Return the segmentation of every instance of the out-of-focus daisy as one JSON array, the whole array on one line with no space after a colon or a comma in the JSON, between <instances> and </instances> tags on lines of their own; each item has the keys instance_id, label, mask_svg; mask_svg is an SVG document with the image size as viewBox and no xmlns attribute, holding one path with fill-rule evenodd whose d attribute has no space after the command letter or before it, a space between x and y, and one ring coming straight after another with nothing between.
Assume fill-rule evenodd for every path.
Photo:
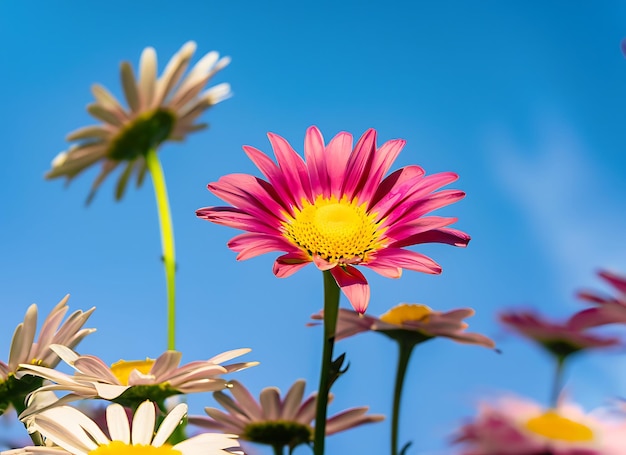
<instances>
[{"instance_id":1,"label":"out-of-focus daisy","mask_svg":"<svg viewBox=\"0 0 626 455\"><path fill-rule=\"evenodd\" d=\"M398 305L379 317L380 318L340 308L336 333L337 341L366 331L377 331L395 339L401 338L417 344L435 337L445 337L461 343L476 344L491 348L495 347L493 340L481 334L464 332L468 325L463 320L474 315L474 310L469 308L458 309L447 312L436 311L425 305L404 303ZM313 320L323 320L323 312L312 316Z\"/></svg>"},{"instance_id":2,"label":"out-of-focus daisy","mask_svg":"<svg viewBox=\"0 0 626 455\"><path fill-rule=\"evenodd\" d=\"M234 453L226 449L238 449L239 445L235 435L208 433L200 434L173 445L167 443L168 439L179 425L187 413L187 404L179 404L164 417L155 434L156 412L154 403L146 401L139 406L132 419L132 426L123 407L118 404L110 404L105 412L109 436L92 420L80 411L67 405L46 410L27 419L27 425L30 432L39 432L45 439L47 443L52 442L57 446L46 446L26 447L20 450L7 452L13 455L21 454L28 455L167 455L229 455Z\"/></svg>"},{"instance_id":3,"label":"out-of-focus daisy","mask_svg":"<svg viewBox=\"0 0 626 455\"><path fill-rule=\"evenodd\" d=\"M398 345L398 364L396 370L391 423L391 453L399 453L399 444L398 439L400 408L404 382L409 363L414 347L423 342L436 337L445 337L461 343L476 344L491 348L495 347L494 342L486 336L475 333L466 333L465 330L468 326L464 319L473 315L475 311L469 308L459 309L447 312L438 312L425 305L404 303L396 306L378 318L368 315L344 309L339 309L336 334L337 340L349 337L362 332L371 331L379 332L395 340ZM315 320L323 320L325 315L321 312L311 317Z\"/></svg>"},{"instance_id":4,"label":"out-of-focus daisy","mask_svg":"<svg viewBox=\"0 0 626 455\"><path fill-rule=\"evenodd\" d=\"M52 381L53 384L45 385L37 390L34 395L50 391L64 391L69 393L48 407L63 404L74 400L88 398L101 398L133 407L147 399L161 403L166 398L173 395L220 390L227 387L227 381L221 378L221 375L241 370L258 364L258 362L247 362L224 365L222 363L247 353L251 349L239 349L225 352L205 361L197 361L179 366L182 354L176 351L167 351L156 359L150 359L134 361L119 361L109 366L97 357L89 355L79 355L69 349L56 345L52 347L62 359L76 370L73 376L56 370L35 365L22 365L21 375L28 374ZM39 406L30 406L23 415L27 415L40 410Z\"/></svg>"},{"instance_id":5,"label":"out-of-focus daisy","mask_svg":"<svg viewBox=\"0 0 626 455\"><path fill-rule=\"evenodd\" d=\"M237 259L242 260L273 251L285 252L274 262L274 274L279 277L287 277L312 261L321 270L329 270L356 311L363 313L367 308L370 292L366 279L354 265L363 265L387 277L399 278L403 268L434 274L441 273L441 267L429 257L404 248L413 245L435 242L465 247L471 238L466 233L446 227L456 222L456 218L426 215L431 212L464 198L464 192L457 190L438 190L459 178L455 173L447 172L427 176L420 166L406 166L384 177L404 145L404 140L392 140L376 148L376 130L367 130L353 148L351 135L345 132L339 133L326 146L319 130L311 126L306 133L303 160L283 138L272 133L268 134L277 162L253 147L244 146L244 150L268 181L246 174L230 174L208 185L208 190L233 206L200 208L196 215L212 222L248 231L231 239L227 246L238 253Z\"/></svg>"},{"instance_id":6,"label":"out-of-focus daisy","mask_svg":"<svg viewBox=\"0 0 626 455\"><path fill-rule=\"evenodd\" d=\"M587 349L602 348L619 345L621 342L618 338L595 335L586 330L586 327L572 324L575 316L562 323L549 321L541 316L530 311L511 311L500 314L500 320L503 324L524 336L536 342L558 358L565 358L574 353Z\"/></svg>"},{"instance_id":7,"label":"out-of-focus daisy","mask_svg":"<svg viewBox=\"0 0 626 455\"><path fill-rule=\"evenodd\" d=\"M612 286L618 294L614 297L595 291L582 291L578 293L578 297L583 300L598 306L581 311L572 318L572 323L575 327L586 328L609 324L617 323L626 324L626 277L616 274L612 272L603 270L598 273L599 277Z\"/></svg>"},{"instance_id":8,"label":"out-of-focus daisy","mask_svg":"<svg viewBox=\"0 0 626 455\"><path fill-rule=\"evenodd\" d=\"M146 170L145 156L149 150L154 149L167 140L183 140L188 134L206 127L206 123L195 123L202 112L230 96L229 84L220 84L202 92L210 78L229 63L229 58L219 58L218 53L213 51L203 56L181 81L196 48L196 44L190 40L170 60L160 78L157 78L157 58L155 50L151 47L145 48L141 56L137 78L129 62L121 63L121 81L128 108L124 107L108 90L97 84L91 88L96 101L87 107L88 112L103 123L78 129L68 135L67 141L78 141L69 150L61 153L52 161L52 169L46 174L47 178L65 177L70 180L95 163L102 162L102 169L92 186L88 201L94 196L95 192L108 175L119 166L124 165L116 189L116 198L121 199L132 173L137 175L137 186L142 183Z\"/></svg>"},{"instance_id":9,"label":"out-of-focus daisy","mask_svg":"<svg viewBox=\"0 0 626 455\"><path fill-rule=\"evenodd\" d=\"M626 420L603 417L601 413L586 413L575 404L560 403L556 408L546 409L536 403L512 397L504 397L494 404L485 403L480 406L478 415L472 421L461 428L455 442L464 444L463 455L539 455L543 454L558 455L622 455L626 446Z\"/></svg>"},{"instance_id":10,"label":"out-of-focus daisy","mask_svg":"<svg viewBox=\"0 0 626 455\"><path fill-rule=\"evenodd\" d=\"M229 390L234 396L234 400L222 391L212 394L228 413L215 408L206 407L205 410L209 417L199 416L189 416L189 423L207 429L236 434L242 439L279 448L282 454L282 448L286 446L292 449L298 445L311 443L314 434L312 421L315 417L316 394L311 395L303 401L305 386L305 380L298 380L291 387L285 396L281 398L279 389L275 387L266 387L262 391L258 402L247 389L237 381L232 381ZM368 407L357 407L342 412L327 419L326 434L331 435L366 423L377 422L385 418L381 415L366 415Z\"/></svg>"},{"instance_id":11,"label":"out-of-focus daisy","mask_svg":"<svg viewBox=\"0 0 626 455\"><path fill-rule=\"evenodd\" d=\"M38 308L35 303L28 308L23 322L16 327L11 344L8 364L0 360L0 414L2 414L11 403L19 410L23 410L24 397L41 385L42 380L29 377L22 377L16 374L21 370L21 364L29 364L53 368L59 363L60 359L51 348L52 343L71 348L76 346L82 339L96 330L82 327L96 308L95 307L85 312L78 310L73 313L63 322L64 317L69 309L67 302L70 296L67 295L52 309L42 324L37 341L35 342L38 314Z\"/></svg>"}]
</instances>

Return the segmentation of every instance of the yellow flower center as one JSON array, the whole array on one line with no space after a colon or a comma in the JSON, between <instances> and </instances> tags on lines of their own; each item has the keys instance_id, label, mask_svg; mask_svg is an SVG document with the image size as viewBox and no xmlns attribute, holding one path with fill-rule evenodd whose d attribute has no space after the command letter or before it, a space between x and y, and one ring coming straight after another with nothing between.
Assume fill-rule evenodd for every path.
<instances>
[{"instance_id":1,"label":"yellow flower center","mask_svg":"<svg viewBox=\"0 0 626 455\"><path fill-rule=\"evenodd\" d=\"M401 325L405 322L412 321L422 321L427 322L432 310L428 306L420 304L399 304L380 316L379 320L392 324Z\"/></svg>"},{"instance_id":2,"label":"yellow flower center","mask_svg":"<svg viewBox=\"0 0 626 455\"><path fill-rule=\"evenodd\" d=\"M151 445L132 445L119 441L112 441L105 445L101 445L97 448L88 452L88 455L182 455L181 451L173 449L171 445L165 444L159 447L155 447Z\"/></svg>"},{"instance_id":3,"label":"yellow flower center","mask_svg":"<svg viewBox=\"0 0 626 455\"><path fill-rule=\"evenodd\" d=\"M148 374L155 362L155 360L146 358L145 360L127 361L121 360L112 364L111 366L111 370L122 386L123 385L128 385L129 377L132 371L136 370L143 374Z\"/></svg>"},{"instance_id":4,"label":"yellow flower center","mask_svg":"<svg viewBox=\"0 0 626 455\"><path fill-rule=\"evenodd\" d=\"M338 263L345 264L365 261L367 253L383 248L383 243L381 239L385 229L380 229L375 221L376 213L367 213L366 204L359 204L357 200L349 201L344 197L339 201L334 196L329 199L319 195L313 204L303 199L303 209L295 209L294 217L288 216L288 220L283 223L284 234L286 238L304 250L310 256L319 256L332 263Z\"/></svg>"},{"instance_id":5,"label":"yellow flower center","mask_svg":"<svg viewBox=\"0 0 626 455\"><path fill-rule=\"evenodd\" d=\"M550 410L539 416L533 418L526 422L525 427L529 430L546 438L553 440L572 442L586 442L594 440L594 434L592 430L585 425L559 415L557 412Z\"/></svg>"}]
</instances>

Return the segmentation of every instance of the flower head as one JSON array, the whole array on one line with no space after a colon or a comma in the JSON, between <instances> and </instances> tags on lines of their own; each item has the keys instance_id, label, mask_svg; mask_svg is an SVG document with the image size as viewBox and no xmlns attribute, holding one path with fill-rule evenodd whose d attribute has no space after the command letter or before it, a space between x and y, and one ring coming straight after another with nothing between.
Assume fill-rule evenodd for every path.
<instances>
[{"instance_id":1,"label":"flower head","mask_svg":"<svg viewBox=\"0 0 626 455\"><path fill-rule=\"evenodd\" d=\"M27 374L50 380L53 384L45 385L37 390L34 395L51 391L65 391L70 393L45 408L79 399L90 398L101 398L129 406L136 405L146 399L159 402L172 395L220 390L227 387L227 381L219 377L223 374L235 372L255 365L259 362L247 362L224 365L222 363L249 352L249 349L239 349L225 352L205 361L198 361L179 366L182 354L176 351L167 351L156 359L148 359L136 361L120 361L109 366L99 358L89 355L78 355L71 350L60 346L52 346L63 360L76 370L73 376L52 369L34 365L22 365L21 374ZM40 410L38 406L30 406L23 415L27 415Z\"/></svg>"},{"instance_id":2,"label":"flower head","mask_svg":"<svg viewBox=\"0 0 626 455\"><path fill-rule=\"evenodd\" d=\"M561 455L616 455L623 454L626 443L626 420L609 420L593 414L586 414L577 406L573 404L560 403L556 409L546 409L535 403L517 398L506 397L494 404L484 404L480 407L478 416L461 428L455 442L464 443L463 455L538 455L542 454Z\"/></svg>"},{"instance_id":3,"label":"flower head","mask_svg":"<svg viewBox=\"0 0 626 455\"><path fill-rule=\"evenodd\" d=\"M445 337L461 343L476 344L491 348L495 347L493 340L481 334L464 332L469 325L463 321L474 314L474 310L469 308L458 309L447 312L434 311L426 305L401 303L378 318L373 316L360 314L351 310L339 309L336 336L337 341L365 331L377 331L395 339L403 338L415 344L437 337ZM315 320L323 320L323 312L311 316Z\"/></svg>"},{"instance_id":4,"label":"flower head","mask_svg":"<svg viewBox=\"0 0 626 455\"><path fill-rule=\"evenodd\" d=\"M621 344L619 339L612 337L603 337L589 333L585 328L571 323L577 319L576 315L563 323L551 322L532 312L508 312L500 315L500 321L507 326L522 335L535 341L559 359L563 359L576 352L587 349L614 346Z\"/></svg>"},{"instance_id":5,"label":"flower head","mask_svg":"<svg viewBox=\"0 0 626 455\"><path fill-rule=\"evenodd\" d=\"M238 253L237 259L242 260L273 251L285 252L275 260L274 273L279 277L287 277L312 261L321 270L330 270L334 278L356 311L363 313L367 308L370 292L366 279L354 265L363 265L387 277L399 278L403 268L434 274L441 273L441 267L427 256L404 248L411 245L436 242L465 247L471 238L467 234L447 227L455 222L455 218L426 216L429 212L453 203L464 197L464 192L456 190L435 191L457 179L457 174L446 172L427 176L420 166L406 166L384 177L404 145L405 140L390 140L377 149L375 129L367 130L353 148L351 135L345 132L339 133L326 146L319 130L311 126L306 133L303 160L281 136L268 133L278 164L254 147L244 146L244 151L268 180L244 174L227 175L208 185L208 190L233 206L200 208L196 215L212 222L248 231L231 239L227 246Z\"/></svg>"},{"instance_id":6,"label":"flower head","mask_svg":"<svg viewBox=\"0 0 626 455\"><path fill-rule=\"evenodd\" d=\"M49 409L28 418L26 422L30 432L39 432L46 440L46 444L51 442L59 447L44 446L28 447L11 453L29 455L198 455L227 455L233 453L226 450L240 447L234 435L205 433L187 439L172 446L166 442L187 413L187 404L179 404L166 415L155 434L156 411L154 403L146 401L139 406L132 419L132 427L124 407L118 404L110 404L105 412L109 436L92 420L80 411L67 405Z\"/></svg>"},{"instance_id":7,"label":"flower head","mask_svg":"<svg viewBox=\"0 0 626 455\"><path fill-rule=\"evenodd\" d=\"M597 273L600 277L613 287L618 294L614 297L594 291L582 291L578 293L578 298L596 305L592 308L587 309L580 312L572 318L572 325L582 328L586 328L616 323L626 324L626 277L604 270Z\"/></svg>"},{"instance_id":8,"label":"flower head","mask_svg":"<svg viewBox=\"0 0 626 455\"><path fill-rule=\"evenodd\" d=\"M190 423L207 429L236 434L243 439L248 441L282 447L287 446L291 448L311 441L314 433L312 422L315 416L316 394L311 395L303 402L305 380L298 380L292 386L285 396L281 400L279 388L269 387L262 390L258 402L247 389L237 381L232 381L229 390L234 396L234 400L222 392L214 392L214 398L228 411L228 415L216 408L204 408L209 417L199 416L189 416ZM328 419L326 429L327 436L367 423L383 420L383 415L366 415L368 407L360 407L347 410Z\"/></svg>"},{"instance_id":9,"label":"flower head","mask_svg":"<svg viewBox=\"0 0 626 455\"><path fill-rule=\"evenodd\" d=\"M36 365L53 368L57 365L61 358L51 349L51 345L56 344L70 348L75 347L82 339L96 330L89 328L82 328L96 307L85 312L78 310L73 313L62 323L64 317L69 309L67 302L70 296L67 295L54 307L42 324L37 341L35 343L35 335L37 327L38 308L35 303L28 308L23 322L16 327L11 344L8 364L0 360L0 415L4 412L10 403L23 402L26 395L41 385L41 381L22 377L17 374L21 369L22 364Z\"/></svg>"},{"instance_id":10,"label":"flower head","mask_svg":"<svg viewBox=\"0 0 626 455\"><path fill-rule=\"evenodd\" d=\"M116 198L120 199L123 195L128 182L134 172L137 176L137 186L141 185L146 171L145 155L149 150L157 147L166 140L183 140L188 134L206 127L205 123L195 123L201 113L229 96L230 88L228 84L220 84L202 92L208 80L229 63L229 58L220 58L214 50L201 58L181 82L181 78L188 66L197 45L190 40L169 61L161 77L157 79L157 59L155 50L150 47L143 50L139 66L139 74L136 79L131 65L127 62L121 63L121 81L128 108L124 107L108 90L97 84L91 88L96 101L87 107L88 112L103 123L78 129L68 135L67 141L79 141L53 160L51 170L46 174L47 178L65 177L69 180L97 162L102 162L102 169L92 186L88 202L95 195L95 191L110 173L120 165L124 166L116 187Z\"/></svg>"}]
</instances>

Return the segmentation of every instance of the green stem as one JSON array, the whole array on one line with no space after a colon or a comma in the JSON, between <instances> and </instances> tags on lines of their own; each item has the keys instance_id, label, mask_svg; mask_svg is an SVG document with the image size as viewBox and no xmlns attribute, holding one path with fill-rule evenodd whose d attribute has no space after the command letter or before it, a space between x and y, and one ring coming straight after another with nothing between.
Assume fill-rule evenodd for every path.
<instances>
[{"instance_id":1,"label":"green stem","mask_svg":"<svg viewBox=\"0 0 626 455\"><path fill-rule=\"evenodd\" d=\"M399 351L394 390L391 426L391 455L398 455L398 442L399 420L401 399L405 376L411 355L415 344L402 340L398 340Z\"/></svg>"},{"instance_id":2,"label":"green stem","mask_svg":"<svg viewBox=\"0 0 626 455\"><path fill-rule=\"evenodd\" d=\"M167 346L169 350L175 350L175 315L176 311L175 296L175 276L176 270L174 238L167 190L163 171L157 153L156 149L150 149L145 157L148 169L152 177L159 219L163 254L163 260L166 278L167 306Z\"/></svg>"},{"instance_id":3,"label":"green stem","mask_svg":"<svg viewBox=\"0 0 626 455\"><path fill-rule=\"evenodd\" d=\"M283 455L283 446L278 444L272 446L273 448L274 455Z\"/></svg>"},{"instance_id":4,"label":"green stem","mask_svg":"<svg viewBox=\"0 0 626 455\"><path fill-rule=\"evenodd\" d=\"M323 272L324 292L324 332L322 361L316 407L315 429L314 440L314 455L324 455L324 450L326 427L326 420L328 401L328 395L330 391L330 369L332 364L336 325L338 317L340 290L332 274L328 270Z\"/></svg>"},{"instance_id":5,"label":"green stem","mask_svg":"<svg viewBox=\"0 0 626 455\"><path fill-rule=\"evenodd\" d=\"M565 360L565 356L557 356L556 361L557 359L556 366L555 375L553 385L551 398L551 402L552 406L556 409L558 404L558 401L562 386L563 375Z\"/></svg>"}]
</instances>

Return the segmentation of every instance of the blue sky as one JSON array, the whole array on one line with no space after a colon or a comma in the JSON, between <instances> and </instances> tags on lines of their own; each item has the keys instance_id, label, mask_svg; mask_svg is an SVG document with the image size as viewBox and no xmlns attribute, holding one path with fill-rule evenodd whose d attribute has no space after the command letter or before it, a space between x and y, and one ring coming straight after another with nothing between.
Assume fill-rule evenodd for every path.
<instances>
[{"instance_id":1,"label":"blue sky","mask_svg":"<svg viewBox=\"0 0 626 455\"><path fill-rule=\"evenodd\" d=\"M6 2L0 3L1 119L3 165L0 169L1 290L0 347L7 359L11 334L30 303L37 302L43 314L69 292L71 309L98 307L90 323L99 329L80 346L79 352L98 355L107 361L158 356L165 348L165 294L156 211L150 180L140 190L130 189L121 203L113 201L114 178L104 184L89 208L83 205L97 170L88 171L66 188L62 182L42 179L54 155L68 146L63 137L70 131L93 122L83 107L93 99L88 88L96 81L120 95L119 62L126 59L136 67L142 48L154 46L161 66L189 39L198 42L198 56L215 49L233 61L214 81L231 83L235 95L202 116L212 128L189 137L184 144L168 144L160 150L172 204L178 263L178 346L187 362L234 348L252 347L246 358L262 365L235 375L255 393L273 384L285 391L297 378L307 378L309 391L316 389L321 331L304 325L322 305L321 275L311 266L285 280L271 275L272 254L239 263L225 244L237 231L196 219L195 209L220 202L206 190L206 184L232 171L259 174L240 148L247 144L269 152L268 130L284 136L301 153L306 127L317 124L327 140L342 130L359 137L370 126L378 130L379 143L399 137L408 141L393 168L419 163L427 172L456 171L461 177L452 187L467 191L466 199L440 212L460 218L456 225L474 238L466 250L439 245L420 248L444 266L441 277L406 272L400 280L390 280L365 272L372 287L371 314L380 314L399 302L424 303L441 310L469 306L477 309L470 328L495 338L503 355L438 339L417 349L409 368L400 439L415 441L409 454L450 454L447 441L479 399L506 390L546 402L552 365L535 347L502 331L494 316L505 307L535 307L554 317L564 317L583 307L573 296L582 287L604 288L594 274L599 267L626 273L626 216L623 209L626 177L626 62L618 46L626 33L626 5L621 2L427 2L288 2L124 2L117 0L106 2ZM373 333L340 342L337 349L348 353L350 371L337 383L331 412L368 404L375 413L389 414L396 354L392 342ZM626 364L621 353L581 355L567 371L567 388L573 399L590 409L626 392ZM329 438L328 453L386 453L389 421ZM209 393L189 398L192 414L214 404Z\"/></svg>"}]
</instances>

